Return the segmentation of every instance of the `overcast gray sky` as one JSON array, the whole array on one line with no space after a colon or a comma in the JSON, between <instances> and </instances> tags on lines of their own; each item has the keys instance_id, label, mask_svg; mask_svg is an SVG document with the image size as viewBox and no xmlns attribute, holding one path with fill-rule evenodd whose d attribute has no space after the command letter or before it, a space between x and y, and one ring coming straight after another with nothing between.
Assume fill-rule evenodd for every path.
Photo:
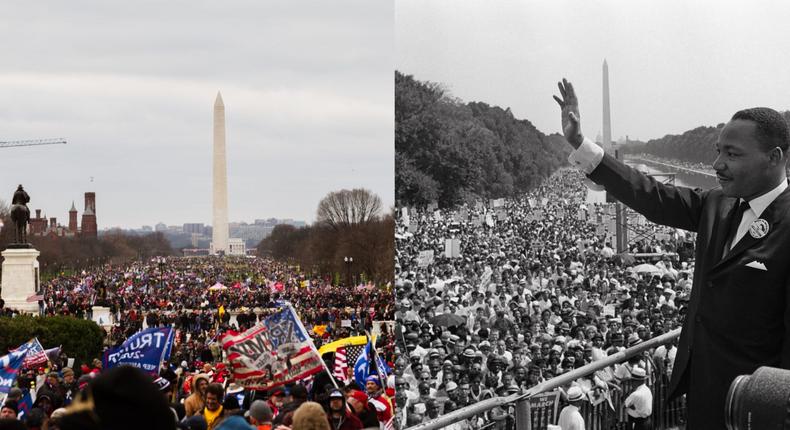
<instances>
[{"instance_id":1,"label":"overcast gray sky","mask_svg":"<svg viewBox=\"0 0 790 430\"><path fill-rule=\"evenodd\" d=\"M573 82L580 99L583 131L592 138L601 131L602 63L605 57L609 65L613 139L627 135L644 140L685 132L698 126L726 122L738 109L763 105L780 110L790 109L790 1L762 1L758 2L666 0L658 1L454 1L396 0L396 68L419 79L444 83L453 95L465 101L479 101L510 108L516 117L529 119L544 133L560 132L558 108L551 96L557 93L556 82L564 76Z\"/></svg>"},{"instance_id":2,"label":"overcast gray sky","mask_svg":"<svg viewBox=\"0 0 790 430\"><path fill-rule=\"evenodd\" d=\"M114 2L77 0L68 2L14 2L4 4L0 18L0 141L64 136L68 145L0 149L0 198L8 203L17 184L24 184L32 198L30 209L40 208L64 224L73 199L82 214L84 191L96 191L99 229L115 226L135 227L157 223L211 222L212 109L217 90L221 90L226 108L227 147L230 221L249 221L264 217L294 218L313 222L318 201L330 191L363 186L380 195L387 209L393 204L393 126L394 4L390 1L154 1Z\"/></svg>"}]
</instances>

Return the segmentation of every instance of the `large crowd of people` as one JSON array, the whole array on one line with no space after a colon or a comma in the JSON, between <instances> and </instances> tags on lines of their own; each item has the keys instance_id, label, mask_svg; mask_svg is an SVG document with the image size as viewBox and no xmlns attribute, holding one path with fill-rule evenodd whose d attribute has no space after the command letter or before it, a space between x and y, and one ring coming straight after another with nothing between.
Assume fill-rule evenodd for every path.
<instances>
[{"instance_id":1,"label":"large crowd of people","mask_svg":"<svg viewBox=\"0 0 790 430\"><path fill-rule=\"evenodd\" d=\"M691 288L693 237L631 217L637 239L628 245L631 256L614 252L614 203L589 204L581 173L563 168L525 198L464 205L451 210L408 208L399 213L396 237L396 289L399 353L396 365L396 401L402 426L409 426L492 397L523 392L540 383L681 326ZM646 405L644 398L637 402L630 394L644 397L643 379L650 387L667 378L677 349L671 343L561 388L562 403L577 407L580 401L595 404L597 399L617 397L623 400L611 408L621 408L623 422L649 418L650 412L632 405ZM459 428L478 428L495 422L498 428L507 428L508 412L497 409L455 425Z\"/></svg>"},{"instance_id":2,"label":"large crowd of people","mask_svg":"<svg viewBox=\"0 0 790 430\"><path fill-rule=\"evenodd\" d=\"M109 347L116 346L140 330L151 327L172 327L176 335L169 360L163 361L158 378L147 377L147 384L139 383L140 375L103 367L100 357L75 369L67 367L67 351L43 364L23 367L11 391L1 403L0 428L15 428L13 422L31 428L140 428L143 415L118 419L125 414L102 403L114 396L126 399L127 393L119 393L113 385L123 383L144 392L159 391L170 412L165 428L210 429L230 428L322 428L341 429L386 428L393 410L385 391L392 382L373 377L361 385L353 377L339 381L337 390L326 372L266 390L245 389L234 381L232 368L218 340L228 330L241 332L280 310L285 303L291 304L317 347L339 339L375 333L378 353L394 364L394 301L391 289L370 285L332 285L329 278L307 276L297 267L263 258L167 257L119 266L107 265L75 275L60 275L42 284L41 314L97 319L98 308L109 315L105 343ZM157 410L152 399L134 399L125 406ZM334 357L330 353L323 357L328 369L333 370ZM74 412L90 410L94 413L77 419ZM83 400L90 406L73 406ZM354 362L346 364L353 370Z\"/></svg>"},{"instance_id":3,"label":"large crowd of people","mask_svg":"<svg viewBox=\"0 0 790 430\"><path fill-rule=\"evenodd\" d=\"M220 328L246 329L276 310L282 303L289 302L297 309L306 327L327 326L318 339L319 343L370 332L374 321L392 320L394 309L391 291L370 285L353 286L333 285L326 279L305 275L297 267L263 258L225 258L197 257L183 258L167 257L119 266L106 265L91 272L56 277L43 284L43 312L47 315L68 315L91 318L94 306L103 306L109 309L111 319L118 324L113 328L112 341L121 341L144 326L172 325L187 337L210 339Z\"/></svg>"}]
</instances>

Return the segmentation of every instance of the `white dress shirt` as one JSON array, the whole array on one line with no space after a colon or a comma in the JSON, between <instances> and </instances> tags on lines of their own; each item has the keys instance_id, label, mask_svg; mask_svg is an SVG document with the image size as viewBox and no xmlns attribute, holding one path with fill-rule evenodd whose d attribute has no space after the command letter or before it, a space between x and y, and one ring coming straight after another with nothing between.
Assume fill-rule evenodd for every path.
<instances>
[{"instance_id":1,"label":"white dress shirt","mask_svg":"<svg viewBox=\"0 0 790 430\"><path fill-rule=\"evenodd\" d=\"M642 384L627 397L624 403L626 407L626 411L629 416L637 418L646 418L652 414L653 395L649 388L644 384Z\"/></svg>"},{"instance_id":2,"label":"white dress shirt","mask_svg":"<svg viewBox=\"0 0 790 430\"><path fill-rule=\"evenodd\" d=\"M749 201L749 209L744 212L735 237L730 246L730 250L744 237L749 230L749 228L754 221L757 220L764 211L788 186L787 181L783 180L779 185L772 190L764 194ZM739 203L744 200L745 199L739 199Z\"/></svg>"}]
</instances>

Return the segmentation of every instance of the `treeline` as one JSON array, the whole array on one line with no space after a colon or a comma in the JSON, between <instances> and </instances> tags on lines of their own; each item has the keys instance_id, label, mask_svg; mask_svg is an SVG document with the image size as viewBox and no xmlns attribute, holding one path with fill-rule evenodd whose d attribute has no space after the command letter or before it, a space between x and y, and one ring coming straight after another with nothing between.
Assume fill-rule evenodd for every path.
<instances>
[{"instance_id":1,"label":"treeline","mask_svg":"<svg viewBox=\"0 0 790 430\"><path fill-rule=\"evenodd\" d=\"M669 135L643 143L630 143L622 147L625 154L645 153L654 155L659 157L690 162L712 164L716 157L715 145L724 124L720 124L716 127L699 127L679 135Z\"/></svg>"},{"instance_id":2,"label":"treeline","mask_svg":"<svg viewBox=\"0 0 790 430\"><path fill-rule=\"evenodd\" d=\"M724 123L720 123L716 127L702 126L678 135L667 135L661 138L651 140L645 143L631 143L623 147L624 153L646 153L661 157L683 161L703 163L712 165L716 157L715 145ZM790 123L790 110L782 113Z\"/></svg>"},{"instance_id":3,"label":"treeline","mask_svg":"<svg viewBox=\"0 0 790 430\"><path fill-rule=\"evenodd\" d=\"M41 253L38 259L42 275L64 271L79 270L100 264L113 262L118 263L135 259L157 256L174 255L174 252L166 238L160 232L139 236L110 231L96 238L78 237L56 237L28 235L28 241ZM15 241L15 227L7 214L0 214L4 226L0 230L0 250L6 249L8 245Z\"/></svg>"},{"instance_id":4,"label":"treeline","mask_svg":"<svg viewBox=\"0 0 790 430\"><path fill-rule=\"evenodd\" d=\"M332 274L335 282L346 284L349 268L353 279L357 282L372 281L379 285L394 282L394 219L390 214L366 222L335 228L326 223L317 223L313 225L299 228L289 225L277 225L269 236L261 241L257 249L259 255L270 256L276 259L299 264L303 270L316 276ZM349 267L344 260L345 257L353 257L353 262Z\"/></svg>"},{"instance_id":5,"label":"treeline","mask_svg":"<svg viewBox=\"0 0 790 430\"><path fill-rule=\"evenodd\" d=\"M396 71L395 76L395 152L396 200L398 205L425 205L435 201L444 207L479 199L510 197L527 192L565 163L570 149L560 135L550 137L541 133L529 121L515 119L510 110L477 102L464 103L449 96L439 84L420 81Z\"/></svg>"}]
</instances>

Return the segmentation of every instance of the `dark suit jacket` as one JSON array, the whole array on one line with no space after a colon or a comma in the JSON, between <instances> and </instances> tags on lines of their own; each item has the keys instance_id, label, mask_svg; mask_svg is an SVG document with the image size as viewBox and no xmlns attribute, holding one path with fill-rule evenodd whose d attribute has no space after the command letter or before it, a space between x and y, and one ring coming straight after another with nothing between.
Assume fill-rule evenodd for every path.
<instances>
[{"instance_id":1,"label":"dark suit jacket","mask_svg":"<svg viewBox=\"0 0 790 430\"><path fill-rule=\"evenodd\" d=\"M671 397L687 393L689 429L724 429L724 415L726 393L733 379L740 374L750 374L760 366L790 368L790 221L786 221L790 204L790 187L778 196L759 217L768 222L770 229L766 236L757 240L748 233L723 257L723 251L738 199L724 196L720 188L705 191L661 184L607 155L588 178L605 187L609 193L653 222L697 233L693 286L670 384ZM767 271L745 266L754 261L764 264Z\"/></svg>"}]
</instances>

